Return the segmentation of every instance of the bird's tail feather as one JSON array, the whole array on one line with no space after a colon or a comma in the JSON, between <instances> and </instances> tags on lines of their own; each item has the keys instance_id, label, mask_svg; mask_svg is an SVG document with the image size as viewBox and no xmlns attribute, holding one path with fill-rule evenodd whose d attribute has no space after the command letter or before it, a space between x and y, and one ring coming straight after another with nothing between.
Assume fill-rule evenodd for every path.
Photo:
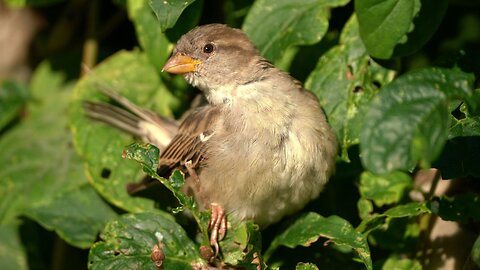
<instances>
[{"instance_id":1,"label":"bird's tail feather","mask_svg":"<svg viewBox=\"0 0 480 270\"><path fill-rule=\"evenodd\" d=\"M84 101L83 105L86 115L91 118L100 121L140 138L144 141L155 145L163 150L176 133L178 126L176 121L168 119L148 110L143 109L133 103L124 97L112 90L105 87L99 86L98 90L118 104L119 106L104 102L100 102Z\"/></svg>"}]
</instances>

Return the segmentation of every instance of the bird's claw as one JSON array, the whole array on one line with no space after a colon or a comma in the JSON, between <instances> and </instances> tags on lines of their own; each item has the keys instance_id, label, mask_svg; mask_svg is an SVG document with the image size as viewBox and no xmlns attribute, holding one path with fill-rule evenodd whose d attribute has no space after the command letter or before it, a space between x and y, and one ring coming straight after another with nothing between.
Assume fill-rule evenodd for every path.
<instances>
[{"instance_id":1,"label":"bird's claw","mask_svg":"<svg viewBox=\"0 0 480 270\"><path fill-rule=\"evenodd\" d=\"M227 222L225 214L223 207L215 203L211 203L211 208L212 214L209 223L209 228L211 232L210 237L210 245L214 247L215 255L218 255L219 251L219 246L218 241L223 240L226 234L227 226Z\"/></svg>"}]
</instances>

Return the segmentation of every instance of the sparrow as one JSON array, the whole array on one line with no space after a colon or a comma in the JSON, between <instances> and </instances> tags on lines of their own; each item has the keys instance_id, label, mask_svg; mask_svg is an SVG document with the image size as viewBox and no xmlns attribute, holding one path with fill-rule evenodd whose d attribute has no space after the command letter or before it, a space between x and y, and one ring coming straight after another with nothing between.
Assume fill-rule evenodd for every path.
<instances>
[{"instance_id":1,"label":"sparrow","mask_svg":"<svg viewBox=\"0 0 480 270\"><path fill-rule=\"evenodd\" d=\"M278 69L262 56L244 32L221 24L209 24L194 28L180 38L162 71L183 76L187 82L201 91L206 100L205 104L191 110L181 123L176 124L137 107L113 93L107 93L126 107L130 112L111 111L109 107L91 103L87 107L87 114L114 125L156 144L162 149L158 169L160 175L167 176L174 169L180 169L186 173L186 185L202 208L212 210L210 243L218 253L218 241L224 237L227 225L225 216L238 220L251 219L263 228L300 209L317 197L334 171L337 152L337 140L316 97L287 73Z\"/></svg>"}]
</instances>

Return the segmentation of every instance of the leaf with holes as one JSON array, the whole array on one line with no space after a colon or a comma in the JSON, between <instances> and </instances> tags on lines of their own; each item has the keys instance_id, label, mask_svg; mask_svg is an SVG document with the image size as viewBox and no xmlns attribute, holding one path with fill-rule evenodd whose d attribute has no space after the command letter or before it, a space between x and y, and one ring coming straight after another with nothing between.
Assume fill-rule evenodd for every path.
<instances>
[{"instance_id":1,"label":"leaf with holes","mask_svg":"<svg viewBox=\"0 0 480 270\"><path fill-rule=\"evenodd\" d=\"M89 269L147 269L156 270L157 268L151 258L152 249L158 244L158 252L163 253L164 259L156 262L164 269L191 269L194 265L200 267L206 267L206 263L202 260L198 251L194 244L187 236L184 230L163 213L153 211L135 214L127 214L122 216L115 220L108 223L101 235L101 241L94 244L89 253Z\"/></svg>"},{"instance_id":2,"label":"leaf with holes","mask_svg":"<svg viewBox=\"0 0 480 270\"><path fill-rule=\"evenodd\" d=\"M220 243L220 248L223 254L223 261L230 265L234 265L238 267L242 266L248 269L258 269L251 264L255 257L261 261L263 261L261 257L261 239L259 227L250 220L247 221L237 222L230 222L231 224L228 229L226 236Z\"/></svg>"},{"instance_id":3,"label":"leaf with holes","mask_svg":"<svg viewBox=\"0 0 480 270\"><path fill-rule=\"evenodd\" d=\"M408 217L412 217L432 212L426 204L427 203L420 203L414 202L393 207L381 214L376 214L367 218L365 218L357 228L357 230L365 235L367 235L372 231L377 229L389 223L392 219Z\"/></svg>"},{"instance_id":4,"label":"leaf with holes","mask_svg":"<svg viewBox=\"0 0 480 270\"><path fill-rule=\"evenodd\" d=\"M452 179L464 176L472 175L477 177L480 176L480 166L478 166L478 160L480 160L480 116L471 117L467 115L467 117L463 119L452 119L453 124L450 129L449 138L439 159L434 163L434 167L440 169L443 179Z\"/></svg>"},{"instance_id":5,"label":"leaf with holes","mask_svg":"<svg viewBox=\"0 0 480 270\"><path fill-rule=\"evenodd\" d=\"M190 214L195 218L203 237L204 244L208 243L208 214L204 212L201 212L197 204L192 197L187 195L181 191L181 189L185 182L183 173L178 170L175 170L168 179L161 177L157 174L157 167L159 156L159 149L150 144L134 143L124 149L123 157L134 160L141 164L144 172L148 174L151 177L158 180L164 186L173 193L181 205L180 211L184 208L190 210ZM179 209L175 210L179 212Z\"/></svg>"},{"instance_id":6,"label":"leaf with holes","mask_svg":"<svg viewBox=\"0 0 480 270\"><path fill-rule=\"evenodd\" d=\"M374 175L369 172L363 172L360 179L360 185L359 187L360 193L364 198L372 200L376 205L380 207L387 204L397 203L404 195L406 190L413 187L413 181L410 176L402 172L393 172L387 175Z\"/></svg>"},{"instance_id":7,"label":"leaf with holes","mask_svg":"<svg viewBox=\"0 0 480 270\"><path fill-rule=\"evenodd\" d=\"M423 167L428 167L439 155L447 139L449 119L449 101L454 99L468 97L472 90L472 76L455 69L428 68L411 72L400 77L382 89L381 93L372 101L366 113L366 118L370 120L364 123L360 138L361 159L366 168L376 174L384 174L397 170L410 170L418 163Z\"/></svg>"},{"instance_id":8,"label":"leaf with holes","mask_svg":"<svg viewBox=\"0 0 480 270\"><path fill-rule=\"evenodd\" d=\"M152 177L160 181L163 185L169 189L183 206L191 210L193 215L195 216L200 214L197 204L194 202L193 198L185 194L180 190L184 183L184 175L179 170L175 170L172 174L169 179L165 179L157 174L157 169L159 157L159 152L158 148L150 144L138 143L133 143L124 149L123 157L136 161L142 165L143 171Z\"/></svg>"},{"instance_id":9,"label":"leaf with holes","mask_svg":"<svg viewBox=\"0 0 480 270\"><path fill-rule=\"evenodd\" d=\"M275 237L270 246L265 253L265 258L269 258L279 246L285 246L291 248L301 245L304 246L308 246L314 242L318 241L319 237L325 237L337 245L349 247L355 251L365 265L367 269L372 269L372 265L369 247L366 238L361 234L355 230L349 222L337 216L323 217L316 213L310 212L299 218L283 232Z\"/></svg>"},{"instance_id":10,"label":"leaf with holes","mask_svg":"<svg viewBox=\"0 0 480 270\"><path fill-rule=\"evenodd\" d=\"M330 123L336 132L337 136L342 147L342 159L348 160L347 150L351 146L359 143L360 131L366 120L365 115L362 113L368 105L373 97L379 92L379 88L392 80L395 72L384 68L377 64L368 55L359 37L357 20L353 16L347 23L343 30L340 40L340 45L334 47L319 59L316 67L306 81L306 87L316 94L328 117Z\"/></svg>"},{"instance_id":11,"label":"leaf with holes","mask_svg":"<svg viewBox=\"0 0 480 270\"><path fill-rule=\"evenodd\" d=\"M443 196L429 202L428 206L431 210L433 214L440 216L443 220L463 222L464 223L475 221L480 221L480 207L478 207L480 204L480 195L473 193L467 193L465 194L461 194L451 197Z\"/></svg>"}]
</instances>

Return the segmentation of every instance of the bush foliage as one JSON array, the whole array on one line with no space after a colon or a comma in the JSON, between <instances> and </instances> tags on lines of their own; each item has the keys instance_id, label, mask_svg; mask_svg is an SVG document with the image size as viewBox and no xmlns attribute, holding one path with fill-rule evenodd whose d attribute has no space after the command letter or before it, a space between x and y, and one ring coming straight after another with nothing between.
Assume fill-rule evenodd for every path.
<instances>
[{"instance_id":1,"label":"bush foliage","mask_svg":"<svg viewBox=\"0 0 480 270\"><path fill-rule=\"evenodd\" d=\"M98 90L99 85L113 89L137 104L165 116L178 118L188 107L196 93L181 77L159 72L178 38L196 25L219 21L243 29L267 59L303 82L319 99L342 147L337 162L337 172L319 198L302 211L261 232L251 221L233 224L221 246L221 261L231 266L257 269L251 263L255 257L272 269L433 269L427 258L431 232L436 219L455 222L472 236L471 242L455 247L468 255L457 258L456 267L466 269L480 268L480 242L478 226L480 219L479 170L480 150L480 4L474 1L420 0L256 0L201 1L149 0L76 1L48 0L4 0L12 8L32 8L47 18L50 24L38 37L35 69L28 84L10 80L2 81L0 92L0 269L157 269L150 257L153 246L158 245L165 254L164 269L200 269L207 265L199 246L208 245L207 227L208 213L200 212L192 199L179 191L184 179L178 171L168 179L160 178L155 172L158 148L135 142L134 137L85 117L82 101L109 101ZM149 199L128 196L125 184L141 179L146 174L161 181L179 201L180 207L160 205ZM57 50L40 50L62 28L82 34L73 37ZM66 12L76 8L85 26L65 24ZM195 221L185 221L177 212L190 211ZM447 184L454 187L445 192L436 192L438 186Z\"/></svg>"}]
</instances>

